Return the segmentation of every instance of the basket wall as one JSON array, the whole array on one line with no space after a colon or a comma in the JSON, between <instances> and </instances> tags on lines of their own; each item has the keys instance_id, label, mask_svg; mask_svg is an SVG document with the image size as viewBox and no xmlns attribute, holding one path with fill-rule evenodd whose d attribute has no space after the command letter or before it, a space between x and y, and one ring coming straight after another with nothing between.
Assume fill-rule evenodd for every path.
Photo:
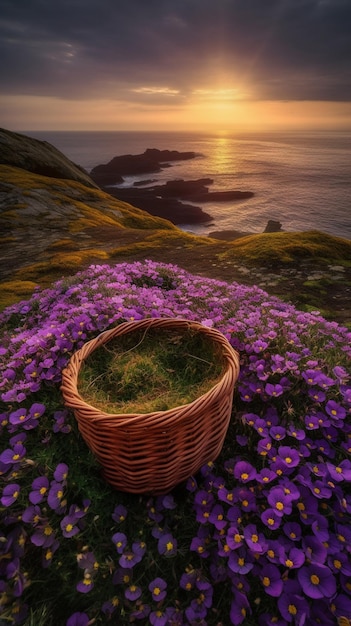
<instances>
[{"instance_id":1,"label":"basket wall","mask_svg":"<svg viewBox=\"0 0 351 626\"><path fill-rule=\"evenodd\" d=\"M239 373L239 356L219 330L206 328L200 324L178 319L153 319L123 323L88 342L73 355L62 376L62 391L65 404L73 409L82 436L102 466L104 479L117 489L133 493L161 494L166 492L198 471L202 465L217 458L221 450L231 417L234 386ZM96 349L113 338L132 331L150 327L183 330L191 328L207 335L208 339L220 345L225 364L222 379L206 393L189 404L164 411L145 414L106 414L84 402L76 389L81 362Z\"/></svg>"}]
</instances>

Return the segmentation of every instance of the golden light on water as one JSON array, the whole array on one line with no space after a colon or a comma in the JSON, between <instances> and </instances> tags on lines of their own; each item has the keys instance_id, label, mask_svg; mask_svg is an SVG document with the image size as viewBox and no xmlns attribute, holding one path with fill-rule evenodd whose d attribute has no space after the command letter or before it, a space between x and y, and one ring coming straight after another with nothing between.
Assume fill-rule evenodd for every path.
<instances>
[{"instance_id":1,"label":"golden light on water","mask_svg":"<svg viewBox=\"0 0 351 626\"><path fill-rule=\"evenodd\" d=\"M235 152L233 149L233 143L231 138L226 130L220 130L217 135L213 142L214 147L211 155L211 159L214 165L215 169L215 173L219 173L223 172L228 171L228 161L230 162L232 171L235 172L236 170L236 165Z\"/></svg>"}]
</instances>

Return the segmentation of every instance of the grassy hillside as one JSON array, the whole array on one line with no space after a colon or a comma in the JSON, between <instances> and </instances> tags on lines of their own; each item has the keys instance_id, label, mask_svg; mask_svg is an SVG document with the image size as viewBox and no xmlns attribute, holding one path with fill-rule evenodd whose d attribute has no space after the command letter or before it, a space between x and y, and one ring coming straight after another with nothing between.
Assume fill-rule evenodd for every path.
<instances>
[{"instance_id":1,"label":"grassy hillside","mask_svg":"<svg viewBox=\"0 0 351 626\"><path fill-rule=\"evenodd\" d=\"M149 259L177 264L192 272L219 279L256 284L302 307L318 308L329 318L341 314L341 321L347 320L350 311L351 279L351 241L316 231L296 233L268 233L245 236L229 241L197 236L184 232L167 220L154 216L119 200L100 190L75 181L39 175L13 166L0 164L0 309L29 296L37 285L48 286L54 281L93 264ZM339 267L337 275L331 268Z\"/></svg>"}]
</instances>

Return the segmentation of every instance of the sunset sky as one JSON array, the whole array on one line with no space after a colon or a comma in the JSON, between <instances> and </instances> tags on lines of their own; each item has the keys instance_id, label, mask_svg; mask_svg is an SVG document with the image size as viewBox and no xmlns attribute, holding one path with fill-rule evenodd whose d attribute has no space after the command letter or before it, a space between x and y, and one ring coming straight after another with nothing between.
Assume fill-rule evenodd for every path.
<instances>
[{"instance_id":1,"label":"sunset sky","mask_svg":"<svg viewBox=\"0 0 351 626\"><path fill-rule=\"evenodd\" d=\"M351 129L351 0L0 0L0 126L12 130L192 130L196 129L243 130L299 128Z\"/></svg>"}]
</instances>

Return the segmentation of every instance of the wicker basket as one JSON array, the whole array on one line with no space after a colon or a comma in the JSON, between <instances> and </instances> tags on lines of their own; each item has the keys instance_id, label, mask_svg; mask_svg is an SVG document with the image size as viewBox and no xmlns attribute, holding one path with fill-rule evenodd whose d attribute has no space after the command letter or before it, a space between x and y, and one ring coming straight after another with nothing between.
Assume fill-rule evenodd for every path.
<instances>
[{"instance_id":1,"label":"wicker basket","mask_svg":"<svg viewBox=\"0 0 351 626\"><path fill-rule=\"evenodd\" d=\"M89 341L72 356L62 375L62 391L65 404L73 410L82 436L102 467L104 478L116 489L132 493L147 493L156 495L166 493L181 482L197 472L203 464L215 460L221 451L231 416L234 387L239 373L239 356L221 332L184 319L156 318L123 323L112 329L104 332L94 339ZM104 413L85 402L78 392L77 385L81 363L95 350L112 339L136 330L147 330L151 328L182 331L193 330L202 333L219 347L224 362L223 373L219 381L211 389L191 403L164 411L141 414L118 414Z\"/></svg>"}]
</instances>

